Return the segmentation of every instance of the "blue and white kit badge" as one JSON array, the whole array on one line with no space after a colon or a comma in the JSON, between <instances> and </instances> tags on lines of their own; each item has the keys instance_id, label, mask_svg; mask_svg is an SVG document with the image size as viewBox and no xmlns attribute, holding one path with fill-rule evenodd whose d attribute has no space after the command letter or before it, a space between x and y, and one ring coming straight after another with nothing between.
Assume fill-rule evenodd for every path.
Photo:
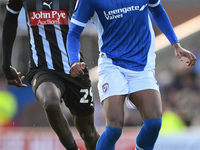
<instances>
[{"instance_id":1,"label":"blue and white kit badge","mask_svg":"<svg viewBox=\"0 0 200 150\"><path fill-rule=\"evenodd\" d=\"M102 87L103 92L106 92L108 90L109 86L108 82L107 84L106 82Z\"/></svg>"}]
</instances>

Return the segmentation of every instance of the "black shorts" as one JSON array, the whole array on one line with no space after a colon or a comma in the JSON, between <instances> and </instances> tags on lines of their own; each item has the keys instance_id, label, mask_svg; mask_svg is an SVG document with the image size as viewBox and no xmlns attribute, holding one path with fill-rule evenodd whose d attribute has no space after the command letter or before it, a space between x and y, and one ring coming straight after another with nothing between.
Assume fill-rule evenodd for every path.
<instances>
[{"instance_id":1,"label":"black shorts","mask_svg":"<svg viewBox=\"0 0 200 150\"><path fill-rule=\"evenodd\" d=\"M86 68L84 71L85 74L79 76L75 78L72 77L68 74L63 73L52 70L38 68L36 69L32 69L27 73L27 77L26 77L30 84L32 85L33 91L35 93L39 85L44 82L50 82L55 84L60 90L62 95L61 100L61 102L64 101L66 106L67 106L73 115L80 116L84 116L92 114L94 111L94 106L92 92L91 86L91 82L89 78L88 70Z\"/></svg>"}]
</instances>

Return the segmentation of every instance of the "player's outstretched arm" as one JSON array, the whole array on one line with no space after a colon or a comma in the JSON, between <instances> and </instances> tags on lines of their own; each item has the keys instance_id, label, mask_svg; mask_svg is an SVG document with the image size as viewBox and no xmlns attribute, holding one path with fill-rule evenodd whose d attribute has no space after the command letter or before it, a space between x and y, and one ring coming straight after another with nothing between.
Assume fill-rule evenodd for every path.
<instances>
[{"instance_id":1,"label":"player's outstretched arm","mask_svg":"<svg viewBox=\"0 0 200 150\"><path fill-rule=\"evenodd\" d=\"M69 71L71 76L73 77L77 77L79 75L83 75L84 74L83 70L85 67L85 63L83 62L74 62L71 66L70 71Z\"/></svg>"},{"instance_id":2,"label":"player's outstretched arm","mask_svg":"<svg viewBox=\"0 0 200 150\"><path fill-rule=\"evenodd\" d=\"M183 58L181 57L185 57L189 59L186 61L187 65L188 66L194 66L196 62L197 58L189 51L181 47L180 43L175 43L171 46L173 46L175 52L175 56L179 59L181 60L179 61L183 61Z\"/></svg>"},{"instance_id":3,"label":"player's outstretched arm","mask_svg":"<svg viewBox=\"0 0 200 150\"><path fill-rule=\"evenodd\" d=\"M15 68L11 67L12 66L11 63L12 49L16 36L18 21L18 14L12 14L11 12L7 11L6 14L3 25L2 41L3 45L3 58L2 67L4 72L5 78L6 76L7 82L8 84L17 86L18 87L24 87L28 86L24 84L21 82L23 81L25 77L23 75L21 78L21 73L16 70Z\"/></svg>"},{"instance_id":4,"label":"player's outstretched arm","mask_svg":"<svg viewBox=\"0 0 200 150\"><path fill-rule=\"evenodd\" d=\"M185 57L189 59L186 62L188 66L192 66L195 65L196 61L196 58L192 53L185 49L180 46L182 45L180 45L177 37L175 33L171 23L167 14L161 4L160 2L156 7L149 7L149 9L152 15L156 22L156 23L160 29L168 39L173 47L175 52L175 56L181 60L179 61L183 61L183 58L181 57Z\"/></svg>"}]
</instances>

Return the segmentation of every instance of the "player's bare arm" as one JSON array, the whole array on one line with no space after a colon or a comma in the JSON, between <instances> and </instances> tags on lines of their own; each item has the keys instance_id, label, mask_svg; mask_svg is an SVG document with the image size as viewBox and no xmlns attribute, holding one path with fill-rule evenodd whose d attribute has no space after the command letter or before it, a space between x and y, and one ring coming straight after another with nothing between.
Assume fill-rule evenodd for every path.
<instances>
[{"instance_id":1,"label":"player's bare arm","mask_svg":"<svg viewBox=\"0 0 200 150\"><path fill-rule=\"evenodd\" d=\"M11 63L12 49L14 41L16 37L17 28L18 20L17 22L18 16L18 14L13 14L7 10L5 20L3 26L3 32L2 36L3 46L3 60L2 67L8 84L10 85L14 85L18 87L26 87L27 85L22 83L25 77L20 75L22 74L21 73L17 71L14 67L12 67Z\"/></svg>"},{"instance_id":2,"label":"player's bare arm","mask_svg":"<svg viewBox=\"0 0 200 150\"><path fill-rule=\"evenodd\" d=\"M77 77L79 75L83 75L84 74L83 70L85 67L85 63L83 62L74 62L71 66L70 71L69 71L71 76L73 77Z\"/></svg>"},{"instance_id":3,"label":"player's bare arm","mask_svg":"<svg viewBox=\"0 0 200 150\"><path fill-rule=\"evenodd\" d=\"M189 65L190 67L195 65L197 59L191 52L187 50L182 47L181 47L180 43L175 43L171 46L173 46L175 52L175 56L179 59L181 60L179 61L183 61L183 58L181 57L185 57L189 59L186 61L188 67Z\"/></svg>"}]
</instances>

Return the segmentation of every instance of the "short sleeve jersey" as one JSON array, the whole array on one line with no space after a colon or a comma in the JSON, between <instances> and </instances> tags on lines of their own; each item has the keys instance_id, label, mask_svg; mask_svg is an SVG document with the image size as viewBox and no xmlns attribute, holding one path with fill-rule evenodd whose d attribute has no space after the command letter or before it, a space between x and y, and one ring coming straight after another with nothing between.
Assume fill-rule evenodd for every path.
<instances>
[{"instance_id":1,"label":"short sleeve jersey","mask_svg":"<svg viewBox=\"0 0 200 150\"><path fill-rule=\"evenodd\" d=\"M71 18L76 2L76 0L8 0L7 6L7 10L14 14L18 14L23 6L26 13L26 17L30 42L30 46L31 54L29 66L31 68L39 67L44 68L55 70L69 74L70 65L69 64L69 59L67 53L66 44L67 36L69 28L69 22Z\"/></svg>"},{"instance_id":2,"label":"short sleeve jersey","mask_svg":"<svg viewBox=\"0 0 200 150\"><path fill-rule=\"evenodd\" d=\"M149 7L155 7L160 4L160 0L114 0L116 1L108 0L79 0L77 4L76 8L72 17L72 23L84 27L89 19L96 25L98 31L99 41L99 51L106 53L108 57L112 59L113 64L132 70L137 71L141 71L150 69L154 69L155 65L155 52L154 54L155 46L155 37L151 22L149 15Z\"/></svg>"}]
</instances>

